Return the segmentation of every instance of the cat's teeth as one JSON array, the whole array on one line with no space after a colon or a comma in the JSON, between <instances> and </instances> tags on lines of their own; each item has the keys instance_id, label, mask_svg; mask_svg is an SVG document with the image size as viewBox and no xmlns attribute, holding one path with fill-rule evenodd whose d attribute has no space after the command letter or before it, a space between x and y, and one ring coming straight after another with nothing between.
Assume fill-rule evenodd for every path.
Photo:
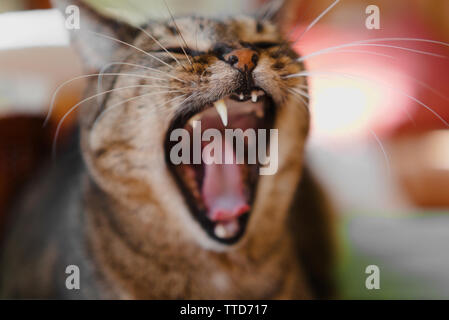
<instances>
[{"instance_id":1,"label":"cat's teeth","mask_svg":"<svg viewBox=\"0 0 449 320\"><path fill-rule=\"evenodd\" d=\"M228 122L227 108L225 103L223 99L220 100L215 102L214 105L220 117L222 122L225 127L227 126Z\"/></svg>"},{"instance_id":2,"label":"cat's teeth","mask_svg":"<svg viewBox=\"0 0 449 320\"><path fill-rule=\"evenodd\" d=\"M244 100L244 96L243 93L240 93L239 98L240 100Z\"/></svg>"},{"instance_id":3,"label":"cat's teeth","mask_svg":"<svg viewBox=\"0 0 449 320\"><path fill-rule=\"evenodd\" d=\"M222 222L219 223L215 226L214 231L215 235L219 238L224 239L230 238L236 235L239 230L239 225L237 221L235 220L236 221Z\"/></svg>"},{"instance_id":4,"label":"cat's teeth","mask_svg":"<svg viewBox=\"0 0 449 320\"><path fill-rule=\"evenodd\" d=\"M226 228L221 224L220 223L215 226L214 231L215 235L219 238L226 238L227 234Z\"/></svg>"},{"instance_id":5,"label":"cat's teeth","mask_svg":"<svg viewBox=\"0 0 449 320\"><path fill-rule=\"evenodd\" d=\"M251 99L253 103L256 103L258 99L258 96L256 92L254 91L252 91L251 95Z\"/></svg>"}]
</instances>

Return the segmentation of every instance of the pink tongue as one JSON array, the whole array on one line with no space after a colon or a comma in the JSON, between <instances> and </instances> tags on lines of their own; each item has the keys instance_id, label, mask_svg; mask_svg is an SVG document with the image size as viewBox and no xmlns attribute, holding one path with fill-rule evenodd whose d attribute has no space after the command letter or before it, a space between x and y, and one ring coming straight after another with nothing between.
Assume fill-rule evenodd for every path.
<instances>
[{"instance_id":1,"label":"pink tongue","mask_svg":"<svg viewBox=\"0 0 449 320\"><path fill-rule=\"evenodd\" d=\"M204 179L202 189L202 195L208 209L207 216L213 221L230 221L247 212L250 208L245 199L243 192L243 184L240 169L235 162L235 156L232 146L225 143L225 139L223 139L223 149L222 164L211 163L216 157L216 155L212 156L208 155L208 159L209 164L204 163L205 171ZM224 164L225 156L229 157L232 156L233 164Z\"/></svg>"}]
</instances>

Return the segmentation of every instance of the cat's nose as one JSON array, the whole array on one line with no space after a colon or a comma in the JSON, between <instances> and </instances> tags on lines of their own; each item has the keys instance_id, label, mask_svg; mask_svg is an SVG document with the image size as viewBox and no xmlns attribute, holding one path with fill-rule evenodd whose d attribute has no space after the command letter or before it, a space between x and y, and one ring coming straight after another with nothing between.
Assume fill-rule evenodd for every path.
<instances>
[{"instance_id":1,"label":"cat's nose","mask_svg":"<svg viewBox=\"0 0 449 320\"><path fill-rule=\"evenodd\" d=\"M252 72L257 65L259 58L258 53L253 50L246 48L241 49L236 49L230 52L224 57L225 61L237 69L243 72Z\"/></svg>"}]
</instances>

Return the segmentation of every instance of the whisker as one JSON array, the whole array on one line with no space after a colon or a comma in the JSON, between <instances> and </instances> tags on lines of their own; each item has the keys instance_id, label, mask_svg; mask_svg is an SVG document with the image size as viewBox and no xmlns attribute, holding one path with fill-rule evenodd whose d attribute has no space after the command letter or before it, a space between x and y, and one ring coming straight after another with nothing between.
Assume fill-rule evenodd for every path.
<instances>
[{"instance_id":1,"label":"whisker","mask_svg":"<svg viewBox=\"0 0 449 320\"><path fill-rule=\"evenodd\" d=\"M196 51L199 51L198 46L198 29L199 27L197 23L195 30L195 37Z\"/></svg>"},{"instance_id":2,"label":"whisker","mask_svg":"<svg viewBox=\"0 0 449 320\"><path fill-rule=\"evenodd\" d=\"M184 66L179 61L170 51L168 51L166 47L161 44L158 40L144 29L140 27L136 27L149 37L167 53L171 58L175 60L177 64L185 70L186 70Z\"/></svg>"},{"instance_id":3,"label":"whisker","mask_svg":"<svg viewBox=\"0 0 449 320\"><path fill-rule=\"evenodd\" d=\"M300 89L296 88L290 88L290 89L304 97L308 99L310 99L310 96L304 91Z\"/></svg>"},{"instance_id":4,"label":"whisker","mask_svg":"<svg viewBox=\"0 0 449 320\"><path fill-rule=\"evenodd\" d=\"M445 95L439 91L435 89L428 84L414 77L408 75L404 75L408 78L412 80L418 84L429 90L438 96L442 98L447 101L449 101L449 97Z\"/></svg>"},{"instance_id":5,"label":"whisker","mask_svg":"<svg viewBox=\"0 0 449 320\"><path fill-rule=\"evenodd\" d=\"M300 23L296 24L288 33L286 37L282 42L279 47L276 53L277 55L284 47L289 45L294 46L302 37L308 31L317 23L321 20L321 18L331 10L340 0L336 0L319 15L300 35L296 37L296 38L291 44L289 40L291 36L299 27Z\"/></svg>"},{"instance_id":6,"label":"whisker","mask_svg":"<svg viewBox=\"0 0 449 320\"><path fill-rule=\"evenodd\" d=\"M349 43L331 47L330 47L317 51L301 57L297 59L298 62L302 62L312 57L320 55L331 52L335 50L350 47L366 46L371 47L380 47L397 49L411 52L426 55L442 58L446 58L446 56L441 55L434 53L403 47L383 44L361 43Z\"/></svg>"},{"instance_id":7,"label":"whisker","mask_svg":"<svg viewBox=\"0 0 449 320\"><path fill-rule=\"evenodd\" d=\"M328 54L345 53L361 53L371 55L379 56L389 58L394 60L398 60L397 58L390 55L385 54L377 52L365 50L358 50L354 49L348 50L342 50L337 49L327 52L322 53L324 54Z\"/></svg>"},{"instance_id":8,"label":"whisker","mask_svg":"<svg viewBox=\"0 0 449 320\"><path fill-rule=\"evenodd\" d=\"M438 96L447 101L449 101L449 97L445 95L439 91L435 89L428 84L416 78L406 74L402 74L402 76L406 77L406 78L411 80L421 86L429 90ZM392 56L376 52L374 52L363 50L337 50L339 51L330 52L326 52L326 54L329 53L362 53L379 56L385 57L394 60L398 60L397 58Z\"/></svg>"},{"instance_id":9,"label":"whisker","mask_svg":"<svg viewBox=\"0 0 449 320\"><path fill-rule=\"evenodd\" d=\"M288 90L292 95L300 100L301 100L306 108L309 106L309 102L306 101L303 96L304 96L303 93L297 92L292 88L288 88ZM308 99L308 94L307 97Z\"/></svg>"},{"instance_id":10,"label":"whisker","mask_svg":"<svg viewBox=\"0 0 449 320\"><path fill-rule=\"evenodd\" d=\"M386 38L376 38L360 40L353 42L354 43L367 43L383 41L403 41L422 42L435 44L439 44L445 46L449 46L449 43L444 42L430 39L418 38L398 37L390 37Z\"/></svg>"},{"instance_id":11,"label":"whisker","mask_svg":"<svg viewBox=\"0 0 449 320\"><path fill-rule=\"evenodd\" d=\"M196 93L194 93L192 94L181 102L180 104L183 104L188 101L192 99L197 97L199 95ZM183 112L182 109L181 112Z\"/></svg>"},{"instance_id":12,"label":"whisker","mask_svg":"<svg viewBox=\"0 0 449 320\"><path fill-rule=\"evenodd\" d=\"M135 86L131 86L116 88L99 93L96 94L86 98L77 103L68 110L61 119L58 123L55 133L54 140L53 138L52 154L53 158L56 154L56 145L58 136L63 123L68 116L82 104L88 101L101 95L107 94L108 93L126 89L136 88L140 87L161 88L170 88L168 87L158 87L146 85L133 85Z\"/></svg>"},{"instance_id":13,"label":"whisker","mask_svg":"<svg viewBox=\"0 0 449 320\"><path fill-rule=\"evenodd\" d=\"M259 9L256 15L257 16L259 20L264 20L265 16L270 9L269 7L272 5L272 1L269 0L262 4L262 5Z\"/></svg>"},{"instance_id":14,"label":"whisker","mask_svg":"<svg viewBox=\"0 0 449 320\"><path fill-rule=\"evenodd\" d=\"M315 71L309 72L303 71L305 72L300 72L294 75L285 76L285 78L290 78L290 76L294 76L298 75L300 77L308 77L316 75L319 76L342 76L347 77L353 79L355 78L355 76L343 74L340 74L336 72L329 72ZM412 123L415 123L412 116L411 115L406 109L402 109ZM374 80L364 77L359 77L359 78L370 81L375 82Z\"/></svg>"},{"instance_id":15,"label":"whisker","mask_svg":"<svg viewBox=\"0 0 449 320\"><path fill-rule=\"evenodd\" d=\"M341 1L339 0L335 0L332 4L323 11L318 17L314 19L304 31L297 37L293 43L294 44L296 44L305 34L306 33L322 19L324 15L325 15L335 6Z\"/></svg>"},{"instance_id":16,"label":"whisker","mask_svg":"<svg viewBox=\"0 0 449 320\"><path fill-rule=\"evenodd\" d=\"M107 75L108 74L104 73L105 69L104 71L102 67L102 71L101 69L97 84L97 91L101 91L99 90L102 89L102 83L103 75ZM165 79L151 76L147 76L148 78L149 79L163 81L167 80ZM130 74L122 73L119 75L124 75L126 76Z\"/></svg>"},{"instance_id":17,"label":"whisker","mask_svg":"<svg viewBox=\"0 0 449 320\"><path fill-rule=\"evenodd\" d=\"M334 72L311 71L313 72L302 72L295 74L290 75L285 77L289 78L290 77L305 77L317 75L336 75L350 78L354 79L362 79L370 81L381 85L397 92L406 97L412 100L429 111L436 117L444 124L449 128L449 123L430 107L420 100L408 94L401 90L400 90L382 82L371 79L364 77L358 76L351 74ZM412 116L405 110L410 117Z\"/></svg>"},{"instance_id":18,"label":"whisker","mask_svg":"<svg viewBox=\"0 0 449 320\"><path fill-rule=\"evenodd\" d=\"M91 74L79 76L75 77L64 82L57 87L52 97L49 110L42 126L46 126L49 120L54 108L54 104L57 96L60 90L66 85L77 80L83 79L91 77L104 76L130 76L140 78L154 79L154 77L142 75L135 74L113 73L93 73L95 74Z\"/></svg>"},{"instance_id":19,"label":"whisker","mask_svg":"<svg viewBox=\"0 0 449 320\"><path fill-rule=\"evenodd\" d=\"M101 112L95 120L92 126L92 131L94 131L96 127L99 122L106 114L108 112L123 104L136 99L149 96L156 94L157 94L178 93L183 91L177 90L171 90L167 91L163 91L146 93L138 96L132 97L130 98L110 106ZM185 94L183 94L172 99L167 102L168 103L178 98L185 96ZM162 106L163 105L159 105L158 107Z\"/></svg>"},{"instance_id":20,"label":"whisker","mask_svg":"<svg viewBox=\"0 0 449 320\"><path fill-rule=\"evenodd\" d=\"M165 76L174 79L183 83L187 82L176 77L153 68L131 63L121 62L113 62L107 64L103 66L99 73L99 75L97 83L97 92L104 89L102 87L103 75L108 75L105 72L107 68L108 68L114 65L126 65L135 67L149 70L162 73L161 76ZM167 79L149 76L147 76L151 79L163 81L167 80ZM119 75L128 75L130 74L123 73L119 73ZM135 75L139 76L138 74Z\"/></svg>"},{"instance_id":21,"label":"whisker","mask_svg":"<svg viewBox=\"0 0 449 320\"><path fill-rule=\"evenodd\" d=\"M104 68L102 69L106 69L111 66L116 65L125 65L132 66L140 68L145 69L159 73L164 76L177 80L183 83L187 83L187 81L183 80L178 77L172 75L158 69L150 67L137 64L122 62L111 62L102 67Z\"/></svg>"},{"instance_id":22,"label":"whisker","mask_svg":"<svg viewBox=\"0 0 449 320\"><path fill-rule=\"evenodd\" d=\"M371 135L372 135L379 146L383 154L386 164L388 175L390 178L391 176L391 169L390 160L386 151L380 139L374 131L370 129L369 132L370 130Z\"/></svg>"},{"instance_id":23,"label":"whisker","mask_svg":"<svg viewBox=\"0 0 449 320\"><path fill-rule=\"evenodd\" d=\"M261 9L261 12L263 12L263 14L260 20L267 20L271 19L274 15L281 7L284 2L284 0L270 0L272 1L268 1Z\"/></svg>"},{"instance_id":24,"label":"whisker","mask_svg":"<svg viewBox=\"0 0 449 320\"><path fill-rule=\"evenodd\" d=\"M172 13L165 0L163 0L169 14L174 25L178 34L184 43L185 47L189 47L188 46L182 34L179 29ZM190 59L185 50L184 46L181 43L181 48L185 56L189 62L192 67L193 67L193 65ZM179 39L178 40L179 42Z\"/></svg>"},{"instance_id":25,"label":"whisker","mask_svg":"<svg viewBox=\"0 0 449 320\"><path fill-rule=\"evenodd\" d=\"M110 36L95 32L94 31L86 30L86 31L95 35L109 39L128 46L152 58L169 67L172 69L174 69L174 67L164 61L144 50L133 45L129 43L115 38Z\"/></svg>"}]
</instances>

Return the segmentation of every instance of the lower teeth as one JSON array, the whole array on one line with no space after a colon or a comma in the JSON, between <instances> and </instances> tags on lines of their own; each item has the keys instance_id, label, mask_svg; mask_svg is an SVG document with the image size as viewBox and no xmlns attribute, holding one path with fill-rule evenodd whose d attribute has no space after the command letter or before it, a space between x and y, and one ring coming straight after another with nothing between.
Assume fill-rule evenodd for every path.
<instances>
[{"instance_id":1,"label":"lower teeth","mask_svg":"<svg viewBox=\"0 0 449 320\"><path fill-rule=\"evenodd\" d=\"M230 238L236 235L239 229L239 225L237 220L232 220L234 221L227 222L223 222L217 223L214 229L214 231L215 235L219 238L225 239Z\"/></svg>"}]
</instances>

